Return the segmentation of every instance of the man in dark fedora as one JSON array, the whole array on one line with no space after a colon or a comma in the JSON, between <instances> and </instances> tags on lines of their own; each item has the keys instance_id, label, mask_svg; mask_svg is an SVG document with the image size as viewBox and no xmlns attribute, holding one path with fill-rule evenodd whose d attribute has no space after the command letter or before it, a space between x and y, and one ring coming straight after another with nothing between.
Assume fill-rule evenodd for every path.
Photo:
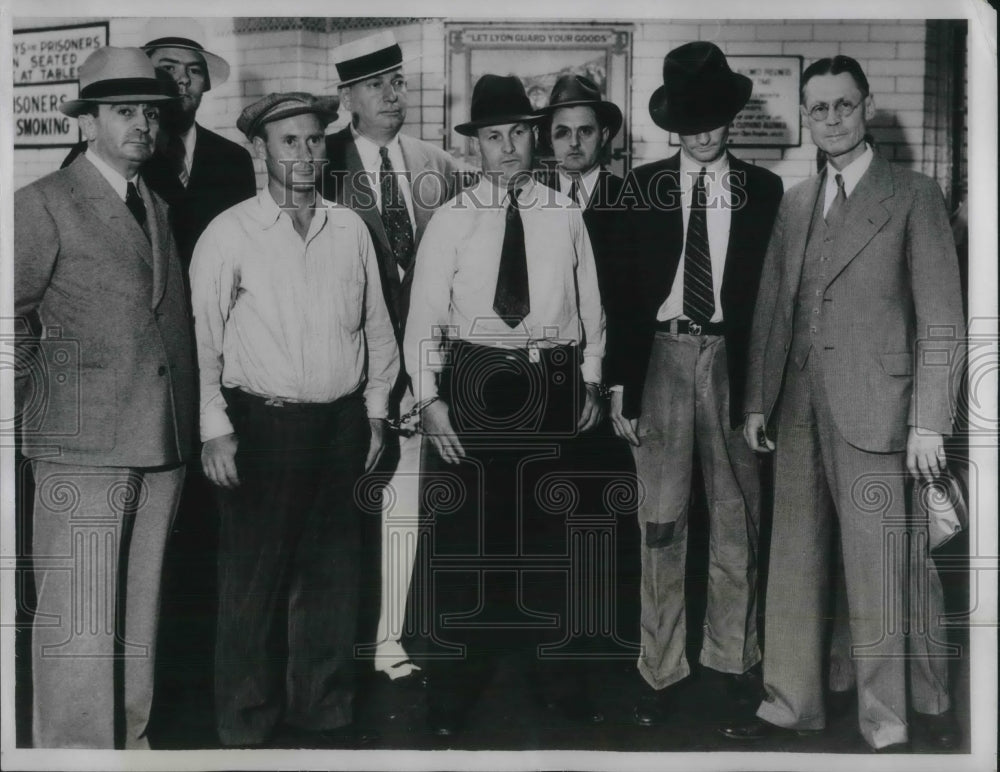
<instances>
[{"instance_id":1,"label":"man in dark fedora","mask_svg":"<svg viewBox=\"0 0 1000 772\"><path fill-rule=\"evenodd\" d=\"M626 348L619 342L631 335L616 304L628 294L616 288L625 267L631 265L630 249L632 245L625 208L619 201L625 181L606 167L611 142L622 128L623 116L617 105L604 99L596 83L583 75L565 74L557 80L541 113L545 116L540 129L555 158L556 166L542 177L545 184L568 196L581 210L592 245L607 322L606 335L605 380L613 380L614 358ZM611 484L632 492L619 498L620 509L611 513L618 518L615 534L617 571L614 596L616 649L624 656L638 641L639 607L639 532L636 526L635 466L628 442L614 435L609 419L604 421L582 443L579 456L581 467L594 473L580 481L593 503L592 512L607 506L605 493Z\"/></svg>"},{"instance_id":2,"label":"man in dark fedora","mask_svg":"<svg viewBox=\"0 0 1000 772\"><path fill-rule=\"evenodd\" d=\"M641 642L639 672L648 686L635 708L636 722L647 727L665 720L667 689L690 674L685 654L685 562L693 467L697 453L705 484L710 533L707 604L700 664L726 674L730 692L738 699L753 699L757 681L750 670L760 661L756 620L756 563L761 491L756 460L742 441L743 397L747 343L764 253L783 189L777 175L742 162L726 151L729 125L751 96L752 81L732 72L721 49L708 42L693 42L670 51L663 62L664 84L653 93L648 109L656 125L678 136L681 152L665 160L637 168L633 175L643 199L631 218L636 257L617 305L630 311L630 335L624 342L615 373L623 388L612 393L611 416L617 433L632 443L642 492L638 513L642 531Z\"/></svg>"},{"instance_id":3,"label":"man in dark fedora","mask_svg":"<svg viewBox=\"0 0 1000 772\"><path fill-rule=\"evenodd\" d=\"M27 429L22 450L34 463L33 547L38 598L32 638L33 738L35 748L148 748L163 554L180 495L195 417L195 368L181 265L168 223L167 206L138 173L154 152L161 106L172 98L141 49L106 47L93 52L80 68L80 96L59 106L64 114L77 118L88 149L69 166L43 178L15 193L14 299L17 315L37 314L42 332L36 348L47 364L40 424ZM17 377L38 376L22 369Z\"/></svg>"},{"instance_id":4,"label":"man in dark fedora","mask_svg":"<svg viewBox=\"0 0 1000 772\"><path fill-rule=\"evenodd\" d=\"M377 255L385 298L400 345L402 341L417 248L434 210L457 193L459 166L450 154L428 142L400 133L407 116L408 91L403 54L391 31L383 31L340 46L330 54L338 74L338 92L342 108L351 114L351 124L327 137L327 170L322 181L323 195L355 210L367 224ZM386 481L379 518L365 521L360 643L369 644L375 636L374 668L394 680L410 676L421 667L410 659L401 641L406 605L415 554L422 438L417 421L411 418L400 432L387 436L388 448L375 474ZM390 403L390 416L395 419L410 413L415 401L403 366Z\"/></svg>"},{"instance_id":5,"label":"man in dark fedora","mask_svg":"<svg viewBox=\"0 0 1000 772\"><path fill-rule=\"evenodd\" d=\"M237 122L268 171L268 184L253 198L226 211L211 223L196 247L191 273L200 380L202 464L219 497L219 608L215 679L216 724L224 745L260 745L272 739L282 722L310 743L353 742L354 650L358 595L359 510L354 487L381 455L389 394L398 372L398 349L381 290L377 263L366 227L355 212L322 199L316 189L325 156L325 126L336 117L336 98L296 92L271 94L244 108Z\"/></svg>"},{"instance_id":6,"label":"man in dark fedora","mask_svg":"<svg viewBox=\"0 0 1000 772\"><path fill-rule=\"evenodd\" d=\"M475 139L482 163L483 179L437 210L420 245L403 347L426 434L460 492L451 506L444 502L434 510L429 565L434 638L442 648L432 674L428 721L435 734L448 735L456 731L488 676L496 654L517 650L529 653L534 664L532 678L544 700L573 719L596 723L604 718L588 699L583 667L574 665L565 646L573 625L567 600L574 589L566 553L575 505L563 499L561 483L573 469L573 444L578 433L590 430L600 420L599 390L604 343L604 321L592 251L580 211L565 198L531 179L538 119L518 78L483 75L472 90L471 120L456 127L458 133Z\"/></svg>"}]
</instances>

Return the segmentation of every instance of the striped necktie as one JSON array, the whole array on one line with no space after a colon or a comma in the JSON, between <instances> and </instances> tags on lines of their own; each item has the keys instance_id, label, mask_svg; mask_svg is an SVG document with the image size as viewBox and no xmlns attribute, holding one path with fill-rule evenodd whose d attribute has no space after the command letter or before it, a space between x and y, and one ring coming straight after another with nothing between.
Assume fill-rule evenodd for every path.
<instances>
[{"instance_id":1,"label":"striped necktie","mask_svg":"<svg viewBox=\"0 0 1000 772\"><path fill-rule=\"evenodd\" d=\"M692 190L692 196L684 257L685 261L683 297L683 312L692 321L703 325L710 322L715 310L714 293L707 227L705 178L706 170L703 166Z\"/></svg>"}]
</instances>

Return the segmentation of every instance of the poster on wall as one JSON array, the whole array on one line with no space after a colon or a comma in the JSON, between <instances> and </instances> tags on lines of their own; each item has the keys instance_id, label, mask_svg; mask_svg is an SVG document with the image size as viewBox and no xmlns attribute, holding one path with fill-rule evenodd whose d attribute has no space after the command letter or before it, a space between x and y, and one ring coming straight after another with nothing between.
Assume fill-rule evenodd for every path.
<instances>
[{"instance_id":1,"label":"poster on wall","mask_svg":"<svg viewBox=\"0 0 1000 772\"><path fill-rule=\"evenodd\" d=\"M14 81L13 111L14 117L14 145L17 149L34 148L70 147L80 140L77 122L61 113L59 107L64 101L77 98L79 91L78 68L93 51L108 44L108 22L89 24L39 28L14 31L12 49Z\"/></svg>"}]
</instances>

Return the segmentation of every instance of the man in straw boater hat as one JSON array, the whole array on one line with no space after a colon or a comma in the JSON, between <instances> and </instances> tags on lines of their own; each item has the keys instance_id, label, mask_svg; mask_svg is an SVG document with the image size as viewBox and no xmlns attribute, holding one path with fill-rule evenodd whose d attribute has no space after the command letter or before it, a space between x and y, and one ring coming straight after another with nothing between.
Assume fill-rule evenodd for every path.
<instances>
[{"instance_id":1,"label":"man in straw boater hat","mask_svg":"<svg viewBox=\"0 0 1000 772\"><path fill-rule=\"evenodd\" d=\"M623 125L623 114L616 104L604 99L596 83L583 75L567 74L558 78L541 113L546 116L540 128L554 155L556 166L542 180L549 186L560 191L580 207L592 246L607 323L607 338L604 374L606 383L613 381L614 357L625 348L618 342L632 334L621 322L621 312L614 304L625 294L614 289L630 259L631 241L625 207L619 202L625 181L606 167L611 143ZM588 435L580 454L581 467L594 472L580 483L593 502L594 510L615 506L610 513L619 519L615 533L617 575L613 597L616 627L610 632L618 657L634 654L639 634L639 531L636 524L635 465L628 443L614 434L609 420L605 420ZM614 497L606 495L613 489L624 493Z\"/></svg>"},{"instance_id":2,"label":"man in straw boater hat","mask_svg":"<svg viewBox=\"0 0 1000 772\"><path fill-rule=\"evenodd\" d=\"M62 113L78 119L88 150L68 167L44 177L15 193L15 305L18 316L37 312L42 331L34 361L45 361L46 373L17 372L42 394L36 425L26 424L23 452L32 462L36 486L33 515L33 549L38 599L32 640L33 742L39 748L149 748L147 729L152 699L162 559L181 490L195 415L195 367L182 273L165 206L137 172L152 155L159 126L159 108L172 98L141 49L105 47L92 53L80 68L80 96L59 106Z\"/></svg>"},{"instance_id":3,"label":"man in straw boater hat","mask_svg":"<svg viewBox=\"0 0 1000 772\"><path fill-rule=\"evenodd\" d=\"M148 21L143 36L149 41L141 46L161 75L175 82L178 98L161 112L161 129L156 151L141 173L149 184L171 207L171 224L185 273L198 238L212 219L223 211L256 193L256 180L253 162L245 148L197 123L196 118L204 94L228 81L231 69L225 59L204 48L205 31L197 20L180 18L159 18ZM83 147L72 150L64 163L68 164Z\"/></svg>"},{"instance_id":4,"label":"man in straw boater hat","mask_svg":"<svg viewBox=\"0 0 1000 772\"><path fill-rule=\"evenodd\" d=\"M475 697L487 681L496 654L519 650L532 656L534 667L528 676L542 699L572 719L593 722L604 719L587 697L585 660L575 659L569 598L576 588L570 580L575 568L566 558L573 505L562 498L574 466L573 449L577 434L590 429L600 420L599 391L605 325L591 246L581 214L566 198L531 180L538 119L518 78L483 75L472 90L471 120L456 127L457 133L477 139L483 179L437 210L421 241L403 347L425 430L443 464L431 477L460 487L455 497L432 510L432 543L428 563L433 636L440 648L433 663L428 709L429 728L441 737L459 730Z\"/></svg>"},{"instance_id":5,"label":"man in straw boater hat","mask_svg":"<svg viewBox=\"0 0 1000 772\"><path fill-rule=\"evenodd\" d=\"M643 649L637 666L646 686L635 708L634 719L644 727L665 721L671 687L691 672L685 656L685 562L694 459L697 453L705 485L709 525L708 592L700 664L724 674L728 692L740 703L755 700L760 683L752 668L759 662L756 565L760 507L758 463L742 439L743 387L751 320L765 250L783 190L777 175L742 162L727 151L729 126L750 97L753 82L731 70L722 51L712 43L692 42L670 51L664 59L663 84L652 95L648 109L656 125L679 136L680 152L665 160L637 168L633 177L643 201L631 217L635 251L634 267L615 289L626 294L613 304L632 312L614 376L624 388L612 392L611 415L616 432L632 444L639 480L644 489L638 511L642 531L641 638Z\"/></svg>"},{"instance_id":6,"label":"man in straw boater hat","mask_svg":"<svg viewBox=\"0 0 1000 772\"><path fill-rule=\"evenodd\" d=\"M439 147L400 132L406 119L408 95L403 53L390 30L341 45L330 54L339 76L337 85L342 107L351 113L351 124L327 137L327 172L322 180L324 196L354 209L368 226L379 263L385 297L400 345L407 316L415 255L433 211L456 194L461 170L454 158ZM421 668L410 659L401 641L416 544L422 436L417 421L412 418L387 438L387 450L374 478L387 481L377 517L365 519L362 601L359 641L369 649L374 635L374 668L394 680L411 676ZM390 417L406 416L413 409L413 392L403 367L390 404Z\"/></svg>"},{"instance_id":7,"label":"man in straw boater hat","mask_svg":"<svg viewBox=\"0 0 1000 772\"><path fill-rule=\"evenodd\" d=\"M398 347L383 298L375 254L364 222L347 208L324 200L316 190L325 155L324 129L336 116L336 98L296 92L271 94L243 109L237 123L267 168L268 182L258 195L227 210L210 224L196 246L190 273L200 378L202 461L205 474L217 487L220 512L218 625L215 680L216 726L223 745L257 746L272 743L349 746L360 740L353 725L354 651L358 596L359 511L354 487L381 455L389 395L398 373Z\"/></svg>"}]
</instances>

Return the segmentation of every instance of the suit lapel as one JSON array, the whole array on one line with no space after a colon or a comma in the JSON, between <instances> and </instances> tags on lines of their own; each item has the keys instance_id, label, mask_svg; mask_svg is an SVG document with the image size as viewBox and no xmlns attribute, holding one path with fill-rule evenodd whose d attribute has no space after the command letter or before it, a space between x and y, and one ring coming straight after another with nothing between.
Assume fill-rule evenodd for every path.
<instances>
[{"instance_id":1,"label":"suit lapel","mask_svg":"<svg viewBox=\"0 0 1000 772\"><path fill-rule=\"evenodd\" d=\"M427 201L423 195L417 195L416 186L423 183L423 175L420 174L430 168L427 155L419 142L410 141L408 136L399 134L400 146L407 172L411 190L411 199L415 218L414 229L414 250L419 245L419 241L434 211L434 208L427 208L421 205Z\"/></svg>"},{"instance_id":2,"label":"suit lapel","mask_svg":"<svg viewBox=\"0 0 1000 772\"><path fill-rule=\"evenodd\" d=\"M804 184L795 212L786 219L786 237L788 244L786 252L789 256L786 279L786 291L793 302L798 292L814 211L823 188L824 175L817 175Z\"/></svg>"},{"instance_id":3,"label":"suit lapel","mask_svg":"<svg viewBox=\"0 0 1000 772\"><path fill-rule=\"evenodd\" d=\"M154 310L158 306L163 296L166 286L169 267L169 252L170 234L165 209L161 207L154 194L144 182L140 182L139 191L148 205L147 225L150 233L153 273L153 284L151 306Z\"/></svg>"},{"instance_id":4,"label":"suit lapel","mask_svg":"<svg viewBox=\"0 0 1000 772\"><path fill-rule=\"evenodd\" d=\"M750 219L753 215L750 209L751 205L747 185L748 179L746 171L738 160L729 154L729 164L731 173L729 179L731 201L745 202L743 206L731 207L731 212L729 236L724 267L721 291L739 270L738 255L741 246L750 242L749 233L751 224Z\"/></svg>"},{"instance_id":5,"label":"suit lapel","mask_svg":"<svg viewBox=\"0 0 1000 772\"><path fill-rule=\"evenodd\" d=\"M887 162L883 160L876 154L866 172L858 183L848 201L844 231L839 236L834 254L831 259L829 274L830 283L858 255L890 218L890 213L882 202L893 196L893 187L890 170Z\"/></svg>"}]
</instances>

